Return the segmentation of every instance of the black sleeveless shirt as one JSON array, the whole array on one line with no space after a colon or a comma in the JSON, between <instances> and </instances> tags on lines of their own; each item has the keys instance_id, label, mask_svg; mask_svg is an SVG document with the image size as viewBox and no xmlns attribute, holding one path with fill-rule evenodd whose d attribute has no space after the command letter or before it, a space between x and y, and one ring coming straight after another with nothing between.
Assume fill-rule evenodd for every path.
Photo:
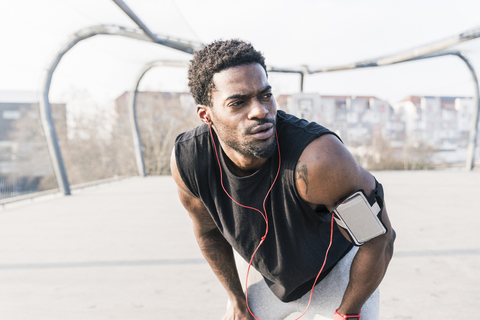
<instances>
[{"instance_id":1,"label":"black sleeveless shirt","mask_svg":"<svg viewBox=\"0 0 480 320\"><path fill-rule=\"evenodd\" d=\"M331 216L325 207L318 211L314 211L300 198L295 185L295 168L301 154L308 144L322 135L334 133L315 123L310 123L279 110L277 114L277 131L281 154L281 167L279 176L266 202L266 208L269 224L269 229L266 239L256 254L252 264L263 276L273 293L281 300L285 302L296 300L309 291L323 263L326 251L329 244ZM221 186L219 168L208 125L204 124L192 130L178 135L175 144L175 152L178 170L185 184L192 194L201 199L223 236L244 259L249 262L253 253L265 232L265 221L259 212L238 206L226 195ZM231 173L225 163L219 141L214 133L223 172L223 182L226 190L240 204L256 208L263 212L263 202L278 170L278 152L273 156L255 173L245 177L238 177ZM341 234L335 224L332 246L329 253L326 265L320 279L320 281L353 246Z\"/></svg>"}]
</instances>

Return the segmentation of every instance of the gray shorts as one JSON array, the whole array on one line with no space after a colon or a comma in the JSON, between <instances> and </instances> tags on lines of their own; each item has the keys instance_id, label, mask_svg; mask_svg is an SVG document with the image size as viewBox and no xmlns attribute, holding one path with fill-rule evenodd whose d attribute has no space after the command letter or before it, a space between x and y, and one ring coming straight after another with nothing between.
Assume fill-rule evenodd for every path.
<instances>
[{"instance_id":1,"label":"gray shorts","mask_svg":"<svg viewBox=\"0 0 480 320\"><path fill-rule=\"evenodd\" d=\"M334 312L340 304L348 283L351 263L359 248L354 247L331 271L315 288L310 306L307 312L301 319L304 320L322 320L333 319ZM251 267L248 282L248 303L255 316L262 320L293 320L300 316L306 309L310 296L310 291L299 299L291 302L286 303L281 301L272 293L260 274L260 273ZM361 316L362 320L378 320L379 314L379 290L377 289L367 301L362 308ZM239 255L235 253L235 257L242 285L244 287L248 264Z\"/></svg>"}]
</instances>

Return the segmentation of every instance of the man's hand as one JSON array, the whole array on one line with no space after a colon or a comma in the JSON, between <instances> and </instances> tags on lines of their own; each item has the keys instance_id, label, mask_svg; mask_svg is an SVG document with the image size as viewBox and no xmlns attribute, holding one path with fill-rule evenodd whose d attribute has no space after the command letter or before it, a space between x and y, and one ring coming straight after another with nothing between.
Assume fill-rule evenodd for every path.
<instances>
[{"instance_id":1,"label":"man's hand","mask_svg":"<svg viewBox=\"0 0 480 320\"><path fill-rule=\"evenodd\" d=\"M246 304L245 300L244 303L239 305L230 304L225 315L223 316L222 320L254 320L254 318L250 313L246 305Z\"/></svg>"}]
</instances>

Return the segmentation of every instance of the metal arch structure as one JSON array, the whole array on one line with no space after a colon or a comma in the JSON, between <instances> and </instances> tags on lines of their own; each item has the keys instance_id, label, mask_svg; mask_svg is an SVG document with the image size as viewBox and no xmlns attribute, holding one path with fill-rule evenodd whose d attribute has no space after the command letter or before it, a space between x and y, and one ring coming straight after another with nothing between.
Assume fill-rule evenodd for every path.
<instances>
[{"instance_id":1,"label":"metal arch structure","mask_svg":"<svg viewBox=\"0 0 480 320\"><path fill-rule=\"evenodd\" d=\"M442 56L453 55L461 59L467 66L472 76L474 83L474 87L476 106L472 120L468 146L468 152L466 164L466 168L469 172L474 168L476 142L478 139L478 132L480 109L479 87L477 75L472 65L465 55L458 51L447 52L442 51L452 46L475 39L480 38L480 28L471 29L459 34L431 44L423 46L401 53L370 60L363 61L344 65L319 68L311 70L305 65L300 69L278 69L273 67L266 69L273 72L294 73L302 73L300 87L302 93L303 87L304 76L313 74L372 67L379 67L417 60L433 58Z\"/></svg>"},{"instance_id":2,"label":"metal arch structure","mask_svg":"<svg viewBox=\"0 0 480 320\"><path fill-rule=\"evenodd\" d=\"M452 56L456 56L464 62L469 70L474 84L474 99L475 103L474 114L472 118L471 126L468 143L468 147L466 163L466 170L469 171L473 170L475 161L475 151L478 138L478 131L480 108L480 98L478 78L472 64L464 54L458 51L434 52L427 53L427 50L415 50L410 54L402 54L398 56L389 57L374 61L362 63L358 63L350 65L338 67L321 69L313 71L309 71L309 74L320 73L362 68L374 67L378 67L420 60L452 55ZM431 49L435 50L439 47L434 45ZM417 54L418 52L423 53L422 55ZM443 50L446 47L442 46ZM477 36L480 36L479 32Z\"/></svg>"},{"instance_id":3,"label":"metal arch structure","mask_svg":"<svg viewBox=\"0 0 480 320\"><path fill-rule=\"evenodd\" d=\"M97 35L117 35L160 44L190 54L204 45L204 44L161 36L152 33L143 23L128 7L122 0L113 0L142 30L114 25L101 25L85 28L70 36L58 51L46 69L41 88L40 104L40 111L42 123L57 182L61 191L66 195L71 194L68 180L51 114L51 106L49 100L49 92L53 73L64 55L79 42ZM369 67L375 67L434 57L433 53L437 53L453 45L480 37L480 28L470 30L458 35L430 45L421 47L405 53L337 67L325 68L310 71L306 65L299 70L289 69L279 69L272 67L266 69L272 72L291 73L297 73L301 75L300 91L303 91L304 75L324 72L328 72ZM136 120L135 103L138 84L145 73L155 65L148 65L144 70L135 83L135 88L130 97L130 120L132 124L132 132L136 150L137 166L140 175L145 176L143 161L138 166L138 157L142 160L141 145ZM437 56L449 54L458 56L467 64L476 82L477 105L476 114L472 122L472 128L469 141L469 152L473 155L467 165L468 170L473 169L475 145L477 137L480 102L478 96L478 81L474 70L471 64L465 56L457 52L435 55Z\"/></svg>"},{"instance_id":4,"label":"metal arch structure","mask_svg":"<svg viewBox=\"0 0 480 320\"><path fill-rule=\"evenodd\" d=\"M476 108L474 108L474 114L472 118L468 144L468 151L467 156L466 169L470 171L473 170L475 162L475 150L477 145L478 135L479 118L480 112L480 96L478 79L475 70L469 61L462 53L456 55L466 63L472 75L475 85L475 94Z\"/></svg>"},{"instance_id":5,"label":"metal arch structure","mask_svg":"<svg viewBox=\"0 0 480 320\"><path fill-rule=\"evenodd\" d=\"M414 58L406 61L411 61L438 57L451 55L456 56L462 60L467 66L471 74L474 85L474 99L476 107L474 109L474 116L473 114L471 125L468 143L468 147L466 165L466 170L469 171L473 170L474 166L475 154L475 150L478 138L478 128L480 109L480 90L477 76L472 64L471 63L464 54L458 51L453 51L451 52L443 52L431 54Z\"/></svg>"},{"instance_id":6,"label":"metal arch structure","mask_svg":"<svg viewBox=\"0 0 480 320\"><path fill-rule=\"evenodd\" d=\"M401 53L364 61L343 65L331 67L318 68L314 70L307 70L308 74L337 71L354 69L368 67L376 67L390 65L403 62L410 61L416 58L425 57L434 53L440 52L454 45L475 39L480 37L480 26L479 28L471 29L459 34L431 44L415 48L411 50Z\"/></svg>"},{"instance_id":7,"label":"metal arch structure","mask_svg":"<svg viewBox=\"0 0 480 320\"><path fill-rule=\"evenodd\" d=\"M184 61L176 61L158 60L148 64L143 68L139 74L129 95L128 107L129 117L130 124L131 124L134 149L135 156L138 174L143 177L145 176L145 169L144 160L140 135L138 125L136 114L136 107L138 88L140 82L148 71L155 67L163 66L178 67L188 67L188 62Z\"/></svg>"},{"instance_id":8,"label":"metal arch structure","mask_svg":"<svg viewBox=\"0 0 480 320\"><path fill-rule=\"evenodd\" d=\"M154 40L139 29L129 28L116 25L99 25L85 28L70 36L57 52L52 60L46 68L41 87L41 94L39 103L41 119L44 132L55 175L60 191L65 195L71 195L69 182L62 157L51 113L51 106L49 100L49 93L53 74L64 55L77 44L86 39L99 35L113 35L126 37L155 43L167 46L174 49L191 54L202 45L201 44L155 35Z\"/></svg>"}]
</instances>

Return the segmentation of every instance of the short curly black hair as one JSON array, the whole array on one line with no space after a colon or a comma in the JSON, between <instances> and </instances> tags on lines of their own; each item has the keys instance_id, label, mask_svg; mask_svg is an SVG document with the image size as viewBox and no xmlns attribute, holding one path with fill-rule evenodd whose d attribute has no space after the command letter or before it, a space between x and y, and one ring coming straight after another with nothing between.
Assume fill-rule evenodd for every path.
<instances>
[{"instance_id":1,"label":"short curly black hair","mask_svg":"<svg viewBox=\"0 0 480 320\"><path fill-rule=\"evenodd\" d=\"M217 40L206 46L200 50L195 52L193 58L190 63L188 71L188 84L191 93L197 105L212 106L211 95L215 87L213 80L213 75L227 68L254 63L259 63L264 69L267 74L264 56L249 43L238 39L231 40Z\"/></svg>"}]
</instances>

